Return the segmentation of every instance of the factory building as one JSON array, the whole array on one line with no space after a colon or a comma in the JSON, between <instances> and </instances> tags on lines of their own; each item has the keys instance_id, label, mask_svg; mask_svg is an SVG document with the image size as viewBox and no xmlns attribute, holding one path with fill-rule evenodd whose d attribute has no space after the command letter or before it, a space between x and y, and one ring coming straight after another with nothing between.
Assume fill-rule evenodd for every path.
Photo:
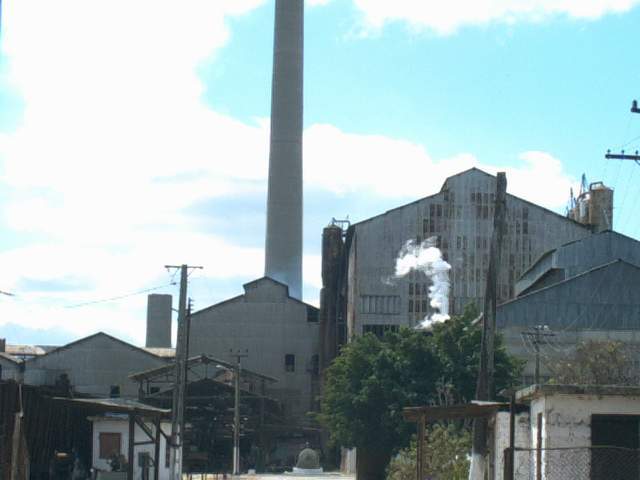
<instances>
[{"instance_id":1,"label":"factory building","mask_svg":"<svg viewBox=\"0 0 640 480\"><path fill-rule=\"evenodd\" d=\"M545 365L566 359L579 343L591 340L614 340L624 342L631 353L640 361L640 296L637 289L640 284L640 242L613 231L605 231L560 246L547 252L524 273L516 285L517 298L498 306L496 316L497 326L504 336L506 345L510 352L527 361L524 374L526 382L532 382L535 366L535 350L539 348L541 359L541 370L544 377L549 373ZM533 334L535 327L544 329L538 343Z\"/></svg>"},{"instance_id":2,"label":"factory building","mask_svg":"<svg viewBox=\"0 0 640 480\"><path fill-rule=\"evenodd\" d=\"M189 347L191 355L208 354L229 362L234 361L236 354L241 354L243 367L277 379L276 383L267 385L266 394L280 401L283 405L285 415L299 425L307 423L306 413L314 410L318 386L319 353L318 349L319 335L318 309L291 296L287 286L267 277L244 284L244 294L235 297L192 314L191 319Z\"/></svg>"},{"instance_id":3,"label":"factory building","mask_svg":"<svg viewBox=\"0 0 640 480\"><path fill-rule=\"evenodd\" d=\"M76 395L98 397L116 397L137 398L138 394L137 385L128 379L129 375L142 370L158 367L167 364L168 358L135 346L102 332L86 337L25 361L23 367L23 382L29 385L50 387L67 392L73 391Z\"/></svg>"},{"instance_id":4,"label":"factory building","mask_svg":"<svg viewBox=\"0 0 640 480\"><path fill-rule=\"evenodd\" d=\"M323 288L321 296L322 368L335 356L337 346L351 337L367 332L379 333L402 326L414 326L433 313L428 296L429 280L423 273L414 271L403 278L394 278L396 258L408 240L419 242L433 237L445 260L451 265L450 276L451 281L449 314L461 313L467 304L482 305L489 261L489 250L493 229L496 177L473 167L446 179L440 192L341 229L337 224L326 228L323 235ZM511 194L507 194L506 230L503 244L502 263L498 278L498 304L514 298L518 279L542 254L562 244L590 236L592 232L604 230L612 219L612 191L602 184L592 184L598 194L584 195L581 200L584 210L601 214L578 216L580 221L563 216Z\"/></svg>"}]
</instances>

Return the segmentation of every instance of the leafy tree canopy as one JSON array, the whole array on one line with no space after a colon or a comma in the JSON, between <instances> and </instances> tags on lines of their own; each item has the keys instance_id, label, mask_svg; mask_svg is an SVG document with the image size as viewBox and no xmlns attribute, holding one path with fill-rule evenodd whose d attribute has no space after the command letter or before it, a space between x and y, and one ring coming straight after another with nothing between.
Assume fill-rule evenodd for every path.
<instances>
[{"instance_id":1,"label":"leafy tree canopy","mask_svg":"<svg viewBox=\"0 0 640 480\"><path fill-rule=\"evenodd\" d=\"M633 368L632 360L635 355L628 346L621 342L608 340L600 341L593 340L579 344L573 352L564 359L548 366L552 372L551 382L557 384L594 385L637 385L638 377Z\"/></svg>"},{"instance_id":2,"label":"leafy tree canopy","mask_svg":"<svg viewBox=\"0 0 640 480\"><path fill-rule=\"evenodd\" d=\"M475 391L481 340L481 327L471 323L477 316L477 309L468 308L464 314L434 327L431 332L404 328L397 332L390 332L380 338L367 334L357 338L343 348L326 373L320 420L329 430L334 441L340 445L367 449L389 459L392 453L407 445L414 426L404 421L401 410L405 407L432 404L448 404L472 400ZM496 340L496 384L498 391L511 385L520 372L521 364L507 355L499 338Z\"/></svg>"}]
</instances>

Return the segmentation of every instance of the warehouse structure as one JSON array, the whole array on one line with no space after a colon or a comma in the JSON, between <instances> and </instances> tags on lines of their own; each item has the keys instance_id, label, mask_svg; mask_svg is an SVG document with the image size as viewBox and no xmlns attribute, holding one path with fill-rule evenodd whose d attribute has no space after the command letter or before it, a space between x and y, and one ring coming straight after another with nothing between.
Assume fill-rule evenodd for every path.
<instances>
[{"instance_id":1,"label":"warehouse structure","mask_svg":"<svg viewBox=\"0 0 640 480\"><path fill-rule=\"evenodd\" d=\"M414 326L433 313L428 296L429 280L422 272L414 271L403 278L394 278L395 262L401 249L410 239L418 243L432 237L451 267L450 314L460 313L466 305L473 303L482 307L489 257L489 249L493 226L496 177L473 167L446 179L440 192L352 225L345 229L336 224L325 228L323 246L323 289L321 297L322 363L324 368L334 356L338 345L351 337L367 332L379 333L402 326ZM581 201L592 210L605 214L580 217L585 223L563 216L513 195L507 194L507 226L502 251L503 265L498 274L498 303L514 298L517 279L543 254L561 244L586 237L607 227L612 219L612 191L600 183L591 186L607 194L583 196Z\"/></svg>"},{"instance_id":2,"label":"warehouse structure","mask_svg":"<svg viewBox=\"0 0 640 480\"><path fill-rule=\"evenodd\" d=\"M208 354L227 361L233 361L236 354L241 354L243 367L277 379L277 383L267 385L266 394L282 402L285 416L299 425L309 423L306 413L314 409L318 387L318 340L319 336L318 309L291 296L287 286L267 277L244 284L244 294L235 297L192 314L191 321L189 347L192 354Z\"/></svg>"},{"instance_id":3,"label":"warehouse structure","mask_svg":"<svg viewBox=\"0 0 640 480\"><path fill-rule=\"evenodd\" d=\"M546 253L524 273L516 285L517 298L500 305L497 310L497 326L504 336L508 351L528 361L525 370L525 382L530 383L533 379L535 364L536 348L541 352L543 376L547 370L544 365L565 359L582 341L597 340L613 340L625 342L629 352L635 352L636 360L640 360L640 296L637 289L640 284L640 242L613 231L604 231L561 246ZM530 333L537 328L544 328L547 333L539 338L542 344L538 345Z\"/></svg>"}]
</instances>

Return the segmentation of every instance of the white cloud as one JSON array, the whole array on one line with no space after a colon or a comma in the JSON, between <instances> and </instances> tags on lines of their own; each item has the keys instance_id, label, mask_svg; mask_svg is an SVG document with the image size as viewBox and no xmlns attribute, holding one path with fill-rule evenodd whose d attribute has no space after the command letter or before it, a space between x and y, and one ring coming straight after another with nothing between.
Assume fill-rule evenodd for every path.
<instances>
[{"instance_id":1,"label":"white cloud","mask_svg":"<svg viewBox=\"0 0 640 480\"><path fill-rule=\"evenodd\" d=\"M24 246L0 253L0 289L21 294L13 300L0 302L0 325L11 322L34 328L64 326L80 336L104 329L140 340L144 337L144 296L78 309L64 309L64 305L119 295L166 283L165 264L191 263L205 266L204 278L210 282L238 279L238 294L241 281L263 275L263 249L240 247L217 235L202 233L183 210L194 203L216 197L264 192L267 169L268 122L260 118L251 126L210 110L201 102L202 85L196 70L201 61L214 55L230 36L224 20L260 5L264 0L189 0L179 5L167 0L109 1L59 0L8 2L3 13L3 49L9 60L11 80L24 99L25 109L20 126L14 131L0 135L0 186L6 195L0 208L10 230L35 238ZM464 152L447 159L433 159L422 145L390 137L349 134L329 125L313 125L305 133L305 181L308 188L318 189L333 197L352 191L402 201L436 192L446 176L476 165L493 172L497 167L484 166L472 155ZM571 180L556 159L543 152L523 153L521 165L507 169L511 191L554 208L561 205ZM306 286L320 287L320 263L318 252L307 252L304 261ZM37 285L71 279L86 283L84 287L57 292L33 287L22 292L26 279ZM549 187L544 195L530 179L537 179ZM209 295L196 300L201 307L214 299ZM326 212L327 220L336 212Z\"/></svg>"},{"instance_id":2,"label":"white cloud","mask_svg":"<svg viewBox=\"0 0 640 480\"><path fill-rule=\"evenodd\" d=\"M564 16L572 18L593 20L607 14L625 12L639 4L640 0L453 0L444 2L431 0L353 0L355 5L363 14L365 31L379 30L387 23L397 21L407 22L412 29L421 30L426 29L441 34L451 34L461 27L468 25L479 25L497 22L509 24L522 21L533 22L544 20L556 16Z\"/></svg>"},{"instance_id":3,"label":"white cloud","mask_svg":"<svg viewBox=\"0 0 640 480\"><path fill-rule=\"evenodd\" d=\"M509 192L549 208L557 209L563 206L568 196L569 188L578 182L563 170L561 162L546 152L525 152L519 155L520 162L514 162L515 166L503 167L480 161L472 153L460 153L448 158L433 159L422 145L403 140L377 135L364 135L348 134L330 125L313 125L305 133L305 184L322 188L340 195L349 192L362 192L377 196L404 198L418 198L438 192L445 178L474 166L493 174L499 171L506 171Z\"/></svg>"}]
</instances>

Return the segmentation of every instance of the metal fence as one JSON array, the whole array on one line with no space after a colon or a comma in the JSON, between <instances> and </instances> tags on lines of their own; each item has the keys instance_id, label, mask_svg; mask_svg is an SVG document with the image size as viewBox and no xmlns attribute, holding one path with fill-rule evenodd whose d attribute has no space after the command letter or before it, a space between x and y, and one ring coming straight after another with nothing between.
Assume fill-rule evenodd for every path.
<instances>
[{"instance_id":1,"label":"metal fence","mask_svg":"<svg viewBox=\"0 0 640 480\"><path fill-rule=\"evenodd\" d=\"M617 447L580 447L575 448L516 449L514 453L514 480L640 480L640 450Z\"/></svg>"}]
</instances>

